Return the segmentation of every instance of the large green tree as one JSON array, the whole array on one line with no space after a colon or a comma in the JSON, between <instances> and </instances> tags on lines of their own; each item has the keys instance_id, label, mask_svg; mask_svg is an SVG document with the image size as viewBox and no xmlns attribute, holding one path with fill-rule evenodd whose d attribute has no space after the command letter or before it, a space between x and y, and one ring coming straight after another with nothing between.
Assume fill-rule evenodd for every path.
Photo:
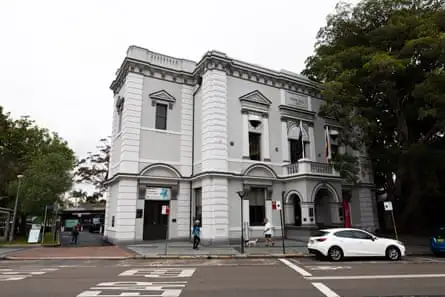
<instances>
[{"instance_id":1,"label":"large green tree","mask_svg":"<svg viewBox=\"0 0 445 297\"><path fill-rule=\"evenodd\" d=\"M88 184L94 186L94 193L88 194L81 190L74 190L71 195L76 198L80 198L85 201L94 203L95 202L102 198L106 190L105 182L108 178L109 166L111 150L111 147L109 138L104 138L99 140L99 144L97 146L97 151L93 153L89 152L86 157L79 160L78 161L75 173L75 181L80 184Z\"/></svg>"},{"instance_id":2,"label":"large green tree","mask_svg":"<svg viewBox=\"0 0 445 297\"><path fill-rule=\"evenodd\" d=\"M75 165L75 158L74 153L69 147L67 143L56 134L37 126L35 122L28 117L22 117L18 119L11 118L9 114L4 114L0 106L0 194L3 198L0 203L5 206L13 207L18 184L17 175L23 175L21 182L19 212L22 217L29 215L41 215L45 205L51 205L58 201L63 193L71 188L73 180L72 172Z\"/></svg>"},{"instance_id":3,"label":"large green tree","mask_svg":"<svg viewBox=\"0 0 445 297\"><path fill-rule=\"evenodd\" d=\"M445 125L445 1L433 0L363 0L355 6L345 3L338 3L336 13L328 16L326 25L318 33L314 56L307 58L306 69L302 72L323 85L323 96L326 101L321 114L332 117L343 125L342 142L356 148L365 147L372 164L377 187L387 193L389 199L395 203L398 220L402 227L407 226L421 215L421 202L425 197L438 196L445 179L438 173L444 172L445 154L443 143Z\"/></svg>"}]
</instances>

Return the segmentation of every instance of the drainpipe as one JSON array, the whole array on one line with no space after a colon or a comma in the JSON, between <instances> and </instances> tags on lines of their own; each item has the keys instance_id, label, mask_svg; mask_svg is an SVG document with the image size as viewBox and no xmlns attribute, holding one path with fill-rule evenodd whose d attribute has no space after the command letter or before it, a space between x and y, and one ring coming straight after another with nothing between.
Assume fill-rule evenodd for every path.
<instances>
[{"instance_id":1,"label":"drainpipe","mask_svg":"<svg viewBox=\"0 0 445 297\"><path fill-rule=\"evenodd\" d=\"M194 152L195 148L194 144L195 126L195 96L200 89L202 83L202 79L201 76L198 80L198 86L194 92L193 91L192 105L193 109L192 110L192 161L192 165L191 178L194 176ZM190 179L190 199L189 216L190 220L189 221L189 237L191 240L192 236L192 202L193 190L192 183L193 183L192 179Z\"/></svg>"}]
</instances>

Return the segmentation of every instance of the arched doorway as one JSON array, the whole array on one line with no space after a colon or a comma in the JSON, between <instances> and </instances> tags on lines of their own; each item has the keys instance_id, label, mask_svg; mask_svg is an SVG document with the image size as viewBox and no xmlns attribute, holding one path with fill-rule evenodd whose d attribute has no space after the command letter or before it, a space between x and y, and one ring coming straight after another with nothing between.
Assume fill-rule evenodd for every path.
<instances>
[{"instance_id":1,"label":"arched doorway","mask_svg":"<svg viewBox=\"0 0 445 297\"><path fill-rule=\"evenodd\" d=\"M298 195L294 193L292 193L288 198L285 207L285 223L286 225L297 226L301 226L302 222L301 211L301 201Z\"/></svg>"},{"instance_id":2,"label":"arched doorway","mask_svg":"<svg viewBox=\"0 0 445 297\"><path fill-rule=\"evenodd\" d=\"M327 227L337 227L342 225L341 215L342 209L340 204L334 192L326 187L322 187L317 190L314 198L315 220L316 225L322 228Z\"/></svg>"}]
</instances>

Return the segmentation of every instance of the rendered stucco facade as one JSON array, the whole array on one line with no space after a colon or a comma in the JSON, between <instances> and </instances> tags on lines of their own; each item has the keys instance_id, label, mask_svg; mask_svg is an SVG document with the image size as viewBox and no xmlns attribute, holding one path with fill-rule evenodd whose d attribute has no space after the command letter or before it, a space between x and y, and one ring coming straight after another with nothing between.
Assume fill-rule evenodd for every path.
<instances>
[{"instance_id":1,"label":"rendered stucco facade","mask_svg":"<svg viewBox=\"0 0 445 297\"><path fill-rule=\"evenodd\" d=\"M192 223L198 216L202 224L202 237L220 240L240 238L241 228L241 200L236 192L244 191L248 194L244 202L244 220L248 237L263 237L263 228L258 221L268 217L274 227L274 235L280 235L280 214L272 209L272 200L282 201L286 225L301 228L310 228L316 225L343 225L343 193L349 189L329 162L331 151L331 132L341 130L336 123L318 116L318 111L322 103L317 85L304 77L285 71L278 72L233 59L217 51L208 51L198 63L167 56L131 45L111 87L114 93L114 106L109 191L105 222L105 234L111 241L139 241L150 237L149 224L164 220L149 208L168 205L165 239L189 238ZM363 168L362 182L348 193L352 225L369 229L377 228L375 200L371 175ZM168 195L158 196L162 189L168 189ZM339 147L339 153L344 152L346 148ZM299 158L292 158L298 152ZM253 158L253 150L258 157Z\"/></svg>"}]
</instances>

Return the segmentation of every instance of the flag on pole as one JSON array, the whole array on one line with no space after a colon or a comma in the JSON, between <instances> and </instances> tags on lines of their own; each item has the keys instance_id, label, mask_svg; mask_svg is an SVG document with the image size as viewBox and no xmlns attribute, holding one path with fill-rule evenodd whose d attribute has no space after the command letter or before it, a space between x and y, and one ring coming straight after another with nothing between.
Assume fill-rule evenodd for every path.
<instances>
[{"instance_id":1,"label":"flag on pole","mask_svg":"<svg viewBox=\"0 0 445 297\"><path fill-rule=\"evenodd\" d=\"M327 125L325 128L325 156L327 159L331 159L330 141L329 131L329 127Z\"/></svg>"},{"instance_id":2,"label":"flag on pole","mask_svg":"<svg viewBox=\"0 0 445 297\"><path fill-rule=\"evenodd\" d=\"M302 121L300 121L300 128L299 126L300 130L299 141L301 142L302 154L302 158L305 159L305 146L303 136L303 128Z\"/></svg>"}]
</instances>

